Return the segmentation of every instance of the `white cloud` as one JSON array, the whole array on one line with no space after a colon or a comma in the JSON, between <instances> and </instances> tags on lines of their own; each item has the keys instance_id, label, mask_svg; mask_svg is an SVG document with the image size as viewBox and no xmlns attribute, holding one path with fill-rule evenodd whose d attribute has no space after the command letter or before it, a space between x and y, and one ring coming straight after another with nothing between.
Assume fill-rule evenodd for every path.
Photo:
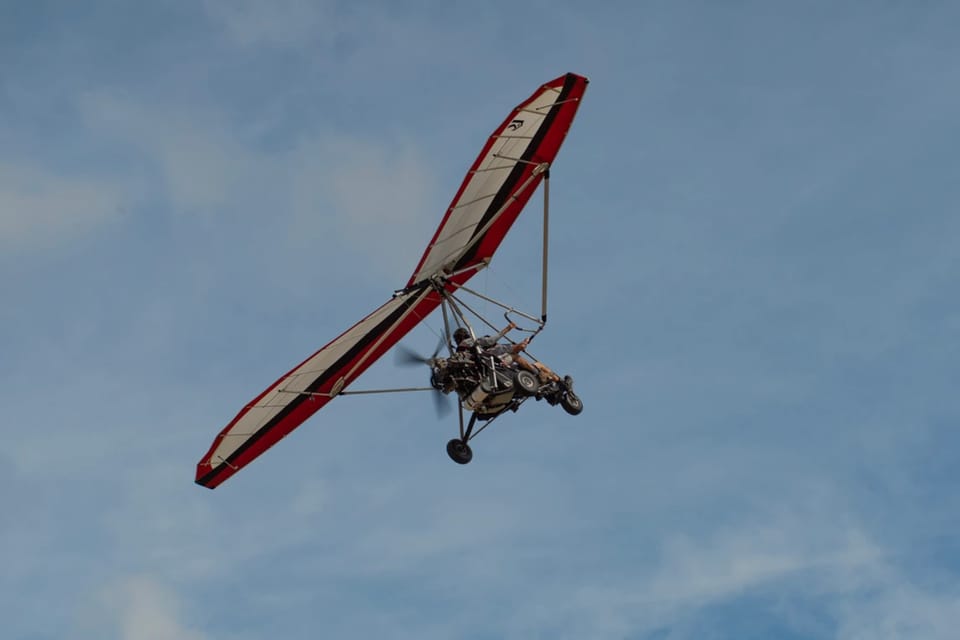
<instances>
[{"instance_id":1,"label":"white cloud","mask_svg":"<svg viewBox=\"0 0 960 640\"><path fill-rule=\"evenodd\" d=\"M84 96L82 110L89 125L99 133L135 147L158 168L163 192L175 211L233 218L239 216L257 217L263 238L281 242L302 258L322 243L325 252L345 246L369 269L388 275L411 272L441 212L433 199L433 175L415 143L343 135L306 134L299 145L287 151L265 152L241 143L242 132L225 124L227 119L211 109L178 110L136 102L115 94L97 93Z\"/></svg>"},{"instance_id":2,"label":"white cloud","mask_svg":"<svg viewBox=\"0 0 960 640\"><path fill-rule=\"evenodd\" d=\"M390 144L340 136L306 144L289 164L297 228L300 238L327 238L333 230L354 251L360 261L386 275L400 275L397 286L411 273L432 231L432 224L439 222L441 214L434 198L433 174L413 143Z\"/></svg>"},{"instance_id":3,"label":"white cloud","mask_svg":"<svg viewBox=\"0 0 960 640\"><path fill-rule=\"evenodd\" d=\"M101 592L98 618L102 618L114 631L118 640L206 640L209 636L193 628L183 620L180 599L174 591L150 576L138 575L118 581Z\"/></svg>"},{"instance_id":4,"label":"white cloud","mask_svg":"<svg viewBox=\"0 0 960 640\"><path fill-rule=\"evenodd\" d=\"M212 23L224 31L231 40L240 46L268 45L277 46L296 46L318 41L327 44L338 34L332 3L307 0L277 0L269 3L256 0L204 0L204 8Z\"/></svg>"},{"instance_id":5,"label":"white cloud","mask_svg":"<svg viewBox=\"0 0 960 640\"><path fill-rule=\"evenodd\" d=\"M894 640L902 638L923 638L927 640L951 640L957 636L957 621L960 617L960 596L956 593L937 593L918 587L894 573L886 577L863 596L847 600L839 606L839 627L837 636L838 640Z\"/></svg>"},{"instance_id":6,"label":"white cloud","mask_svg":"<svg viewBox=\"0 0 960 640\"><path fill-rule=\"evenodd\" d=\"M848 568L868 565L881 555L878 548L858 529L840 530L823 540L814 539L823 533L810 530L825 523L807 524L808 534L802 537L796 535L803 527L803 518L790 518L770 525L720 532L705 544L685 535L671 537L665 540L660 570L650 579L648 593L652 602L700 603L726 599L769 581L777 580L798 572L813 570L844 571Z\"/></svg>"},{"instance_id":7,"label":"white cloud","mask_svg":"<svg viewBox=\"0 0 960 640\"><path fill-rule=\"evenodd\" d=\"M217 114L199 109L173 109L162 106L150 105L118 95L104 92L92 92L82 96L80 109L87 124L99 134L109 136L124 144L135 147L159 168L165 191L177 212L222 212L235 202L239 188L255 181L258 158L239 143L235 133L228 131Z\"/></svg>"},{"instance_id":8,"label":"white cloud","mask_svg":"<svg viewBox=\"0 0 960 640\"><path fill-rule=\"evenodd\" d=\"M564 631L558 637L629 637L671 628L671 638L701 637L697 625L711 606L734 603L745 595L775 594L785 605L804 598L824 598L831 601L855 596L865 589L884 585L876 579L886 565L884 552L862 528L831 506L804 508L772 514L745 514L735 526L710 529L710 524L695 532L667 532L659 537L659 552L647 563L628 562L623 573L611 575L604 583L597 573L579 584L575 581L557 581L547 587L510 621L511 637L528 637L534 629L555 628ZM630 547L621 545L620 552L631 555Z\"/></svg>"},{"instance_id":9,"label":"white cloud","mask_svg":"<svg viewBox=\"0 0 960 640\"><path fill-rule=\"evenodd\" d=\"M125 194L118 185L101 179L73 176L65 176L42 168L18 165L0 161L0 246L5 250L19 250L23 251L48 249L71 240L119 217L123 211Z\"/></svg>"},{"instance_id":10,"label":"white cloud","mask_svg":"<svg viewBox=\"0 0 960 640\"><path fill-rule=\"evenodd\" d=\"M670 638L701 638L706 628L715 628L711 608L732 605L752 596L768 598L780 623L802 632L805 618L799 612L822 611L821 624L831 621L840 640L889 639L911 637L945 640L954 637L960 606L960 594L952 583L930 586L899 567L895 557L835 503L820 509L803 508L766 517L747 516L734 526L691 534L677 533L663 535L656 559L645 567L631 561L634 574L611 578L604 585L595 574L579 586L569 581L554 581L517 611L509 622L509 637L528 637L544 629L556 629L555 637L631 637L665 633Z\"/></svg>"}]
</instances>

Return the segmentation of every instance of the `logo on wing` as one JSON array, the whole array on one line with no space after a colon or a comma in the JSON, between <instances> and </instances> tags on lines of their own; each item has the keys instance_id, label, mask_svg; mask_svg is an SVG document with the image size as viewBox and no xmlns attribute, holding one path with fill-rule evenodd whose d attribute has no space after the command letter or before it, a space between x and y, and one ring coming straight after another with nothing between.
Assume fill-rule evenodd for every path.
<instances>
[{"instance_id":1,"label":"logo on wing","mask_svg":"<svg viewBox=\"0 0 960 640\"><path fill-rule=\"evenodd\" d=\"M508 130L515 131L522 127L524 123L524 119L513 119L508 126Z\"/></svg>"}]
</instances>

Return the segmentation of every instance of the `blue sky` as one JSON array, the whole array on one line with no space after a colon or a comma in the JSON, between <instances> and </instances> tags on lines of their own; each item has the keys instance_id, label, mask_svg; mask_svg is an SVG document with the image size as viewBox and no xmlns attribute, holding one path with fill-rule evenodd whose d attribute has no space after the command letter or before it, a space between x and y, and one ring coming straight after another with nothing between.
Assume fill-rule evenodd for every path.
<instances>
[{"instance_id":1,"label":"blue sky","mask_svg":"<svg viewBox=\"0 0 960 640\"><path fill-rule=\"evenodd\" d=\"M960 508L956 467L960 325L956 149L960 131L960 11L954 3L829 2L403 3L207 0L203 2L9 2L0 7L0 500L0 618L11 639L203 640L265 638L604 638L660 640L731 638L953 638L960 613ZM468 167L493 127L540 84L570 70L590 77L592 85L552 172L550 321L533 352L575 379L587 408L577 419L541 402L497 423L475 441L473 464L458 468L443 453L456 425L437 420L426 397L341 398L215 492L193 485L194 466L223 424L276 377L380 304L405 282ZM539 201L537 196L475 287L538 310ZM358 386L422 384L419 375L384 359ZM435 319L404 342L423 351L433 348Z\"/></svg>"}]
</instances>

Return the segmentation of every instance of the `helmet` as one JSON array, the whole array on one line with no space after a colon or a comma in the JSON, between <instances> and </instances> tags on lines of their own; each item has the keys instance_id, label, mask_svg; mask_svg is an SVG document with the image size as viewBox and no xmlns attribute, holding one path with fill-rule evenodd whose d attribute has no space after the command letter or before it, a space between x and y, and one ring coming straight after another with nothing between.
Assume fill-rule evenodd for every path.
<instances>
[{"instance_id":1,"label":"helmet","mask_svg":"<svg viewBox=\"0 0 960 640\"><path fill-rule=\"evenodd\" d=\"M466 328L460 327L455 330L453 335L454 343L459 344L465 340L471 337L469 332Z\"/></svg>"}]
</instances>

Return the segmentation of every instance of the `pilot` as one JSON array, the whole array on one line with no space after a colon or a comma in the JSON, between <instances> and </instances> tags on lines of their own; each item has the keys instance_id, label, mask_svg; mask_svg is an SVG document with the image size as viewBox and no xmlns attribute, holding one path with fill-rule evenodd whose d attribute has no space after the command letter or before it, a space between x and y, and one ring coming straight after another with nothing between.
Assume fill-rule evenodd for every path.
<instances>
[{"instance_id":1,"label":"pilot","mask_svg":"<svg viewBox=\"0 0 960 640\"><path fill-rule=\"evenodd\" d=\"M458 327L453 334L453 341L457 351L464 351L469 350L473 346L470 333L466 328Z\"/></svg>"},{"instance_id":2,"label":"pilot","mask_svg":"<svg viewBox=\"0 0 960 640\"><path fill-rule=\"evenodd\" d=\"M519 354L529 345L529 338L525 339L518 343L508 344L498 344L500 339L504 337L509 331L518 327L515 323L511 322L495 336L485 336L474 339L466 328L460 327L454 332L453 338L458 352L475 352L475 348L479 347L484 354L498 356L508 355L517 366L536 375L544 382L559 380L559 376L540 362L532 363Z\"/></svg>"},{"instance_id":3,"label":"pilot","mask_svg":"<svg viewBox=\"0 0 960 640\"><path fill-rule=\"evenodd\" d=\"M505 336L512 329L517 327L512 321L510 324L494 336L484 336L474 339L466 328L462 327L457 328L452 336L458 352L471 351L478 347L484 352L493 355L501 355L511 352L515 353L523 349L527 343L525 340L522 347L516 348L520 345L512 345L512 348L505 345L498 345L499 340Z\"/></svg>"}]
</instances>

